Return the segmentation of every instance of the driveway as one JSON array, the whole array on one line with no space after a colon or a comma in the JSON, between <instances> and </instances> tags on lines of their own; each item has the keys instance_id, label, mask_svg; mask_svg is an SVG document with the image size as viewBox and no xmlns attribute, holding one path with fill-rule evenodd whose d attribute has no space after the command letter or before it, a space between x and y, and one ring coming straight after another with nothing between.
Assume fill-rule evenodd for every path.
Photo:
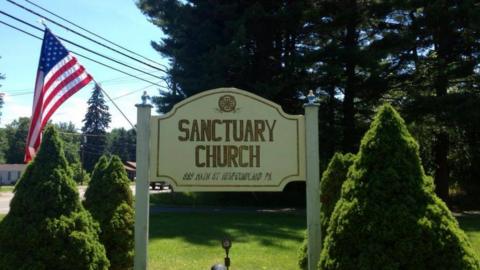
<instances>
[{"instance_id":1,"label":"driveway","mask_svg":"<svg viewBox=\"0 0 480 270\"><path fill-rule=\"evenodd\" d=\"M9 208L10 202L13 197L13 192L0 192L0 214L6 214L9 212ZM83 199L87 186L79 186L78 188L81 198ZM135 186L131 184L130 188L131 187L133 194L135 194ZM154 191L150 190L150 193L157 193L161 191Z\"/></svg>"},{"instance_id":2,"label":"driveway","mask_svg":"<svg viewBox=\"0 0 480 270\"><path fill-rule=\"evenodd\" d=\"M4 214L8 213L9 209L10 200L13 198L13 193L11 192L0 192L0 214Z\"/></svg>"}]
</instances>

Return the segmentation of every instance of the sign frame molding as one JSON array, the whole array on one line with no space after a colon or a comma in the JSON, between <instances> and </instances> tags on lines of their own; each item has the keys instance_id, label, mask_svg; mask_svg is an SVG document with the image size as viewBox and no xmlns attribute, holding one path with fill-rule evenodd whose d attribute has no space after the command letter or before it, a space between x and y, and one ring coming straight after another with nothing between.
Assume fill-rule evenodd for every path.
<instances>
[{"instance_id":1,"label":"sign frame molding","mask_svg":"<svg viewBox=\"0 0 480 270\"><path fill-rule=\"evenodd\" d=\"M237 88L229 87L227 88L218 88L201 92L178 103L166 114L157 116L152 116L150 120L150 149L156 152L150 156L150 181L164 181L172 185L175 191L202 192L247 192L251 191L266 192L275 192L282 191L288 183L296 181L306 181L305 132L305 115L293 115L285 113L280 105L257 95ZM296 135L297 139L296 144L296 174L285 175L277 184L267 185L257 185L253 184L249 185L244 184L215 185L190 184L192 185L180 184L172 176L162 173L156 165L158 163L160 138L160 129L161 121L168 120L175 116L178 111L183 107L201 99L213 95L219 95L222 94L233 94L242 96L248 99L251 99L264 105L274 109L281 117L287 121L295 121L296 125Z\"/></svg>"}]
</instances>

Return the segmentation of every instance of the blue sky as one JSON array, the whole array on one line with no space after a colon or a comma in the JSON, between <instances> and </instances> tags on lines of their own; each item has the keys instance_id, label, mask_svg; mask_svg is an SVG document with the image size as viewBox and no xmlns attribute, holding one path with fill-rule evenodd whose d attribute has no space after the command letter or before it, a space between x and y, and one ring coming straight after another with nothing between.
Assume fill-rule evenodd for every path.
<instances>
[{"instance_id":1,"label":"blue sky","mask_svg":"<svg viewBox=\"0 0 480 270\"><path fill-rule=\"evenodd\" d=\"M149 22L136 6L134 0L104 0L100 1L84 0L30 0L33 2L79 25L131 50L163 64L168 64L150 45L151 40L159 41L162 36L161 30ZM0 24L0 73L5 74L7 79L0 81L0 92L6 93L0 128L21 116L30 116L33 97L33 90L41 46L41 41ZM112 98L121 97L114 101L134 124L136 120L136 109L134 105L139 102L144 89L151 95L157 95L158 87L112 70L78 56L79 61ZM87 102L93 87L93 82L73 96L58 109L51 119L54 122L66 122L71 121L80 129L87 107ZM80 37L47 21L47 25L54 34L71 40L84 46L158 76L165 74L135 62ZM4 0L0 0L0 10L13 15L35 25L43 28L39 22L39 18ZM159 82L159 79L120 66L64 42L66 48L88 56L153 82ZM111 128L121 127L130 128L128 123L109 101L108 103L112 119ZM41 32L23 25L0 14L0 20L14 25L33 33L38 36L44 36ZM18 3L45 14L23 0L14 0ZM59 21L50 15L46 16ZM137 91L132 94L123 96L134 91Z\"/></svg>"}]
</instances>

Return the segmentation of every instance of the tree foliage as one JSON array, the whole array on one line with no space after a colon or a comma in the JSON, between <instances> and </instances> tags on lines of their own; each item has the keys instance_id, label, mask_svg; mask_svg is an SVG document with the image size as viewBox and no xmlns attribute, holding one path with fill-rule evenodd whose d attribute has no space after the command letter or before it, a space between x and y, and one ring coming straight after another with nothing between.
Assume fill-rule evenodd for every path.
<instances>
[{"instance_id":1,"label":"tree foliage","mask_svg":"<svg viewBox=\"0 0 480 270\"><path fill-rule=\"evenodd\" d=\"M1 124L2 114L2 110L4 103L4 93L1 93L0 91L0 122ZM0 80L4 80L5 79L5 75L1 73L0 74ZM0 83L0 87L2 86Z\"/></svg>"},{"instance_id":2,"label":"tree foliage","mask_svg":"<svg viewBox=\"0 0 480 270\"><path fill-rule=\"evenodd\" d=\"M80 144L83 137L83 135L77 132L75 125L71 122L61 122L57 124L54 124L60 134L60 138L63 143L65 156L73 174L72 176L74 181L78 184L85 184L89 182L90 178L89 174L82 166L80 154L81 148Z\"/></svg>"},{"instance_id":3,"label":"tree foliage","mask_svg":"<svg viewBox=\"0 0 480 270\"><path fill-rule=\"evenodd\" d=\"M322 176L320 183L321 204L320 211L321 233L323 243L325 237L330 218L336 204L340 197L341 189L342 185L346 179L349 167L353 164L355 156L352 154L346 154L336 153L332 158ZM299 251L299 261L298 263L301 269L307 269L308 265L308 240L306 237Z\"/></svg>"},{"instance_id":4,"label":"tree foliage","mask_svg":"<svg viewBox=\"0 0 480 270\"><path fill-rule=\"evenodd\" d=\"M88 101L88 109L84 119L83 118L84 125L81 130L86 138L86 143L83 144L84 158L84 168L89 172L93 171L94 166L98 160L107 150L107 142L106 131L111 121L111 116L109 112L100 86L95 85L92 95Z\"/></svg>"},{"instance_id":5,"label":"tree foliage","mask_svg":"<svg viewBox=\"0 0 480 270\"><path fill-rule=\"evenodd\" d=\"M356 152L360 138L366 128L365 120L371 116L374 107L382 96L387 92L392 79L390 74L398 68L398 64L394 61L388 59L391 54L398 50L396 42L399 38L395 31L400 27L394 20L389 19L394 9L394 5L388 5L383 1L314 1L313 8L305 11L305 28L306 36L300 41L305 67L311 71L309 78L311 88L317 89L321 98L322 107L321 122L325 131L322 135L329 143L346 152ZM336 149L328 149L328 160ZM339 133L338 137L329 134ZM341 128L335 132L336 125Z\"/></svg>"},{"instance_id":6,"label":"tree foliage","mask_svg":"<svg viewBox=\"0 0 480 270\"><path fill-rule=\"evenodd\" d=\"M58 134L54 127L48 127L44 134L43 141L37 156L29 165L15 188L10 210L0 224L0 264L3 269L79 269L108 269L109 263L103 246L99 241L98 236L99 228L90 215L81 205L78 192L71 177L71 172L66 161Z\"/></svg>"},{"instance_id":7,"label":"tree foliage","mask_svg":"<svg viewBox=\"0 0 480 270\"><path fill-rule=\"evenodd\" d=\"M0 128L0 164L6 163L6 159L5 156L6 150L8 147L8 139L6 133L6 129L4 128Z\"/></svg>"},{"instance_id":8,"label":"tree foliage","mask_svg":"<svg viewBox=\"0 0 480 270\"><path fill-rule=\"evenodd\" d=\"M171 0L167 1L139 0L138 6L166 35L159 44L153 41L152 46L171 61L171 67L168 72L168 78L172 92L162 92L160 96L154 99L160 111L167 112L173 104L184 98L205 90L225 86L232 86L248 90L277 102L288 112L299 112L301 104L296 98L298 85L302 83L300 72L296 71L296 47L302 26L302 11L308 1L188 1Z\"/></svg>"},{"instance_id":9,"label":"tree foliage","mask_svg":"<svg viewBox=\"0 0 480 270\"><path fill-rule=\"evenodd\" d=\"M92 175L91 181L85 194L85 207L91 212L94 219L100 223L101 230L100 239L107 251L107 255L111 265L111 269L131 269L133 266L133 230L134 221L133 198L129 185L130 182L128 178L122 162L118 156L114 156L108 161L106 157L102 156L96 165Z\"/></svg>"},{"instance_id":10,"label":"tree foliage","mask_svg":"<svg viewBox=\"0 0 480 270\"><path fill-rule=\"evenodd\" d=\"M24 160L25 151L26 147L26 140L28 135L28 131L30 123L30 119L27 117L21 117L14 121L6 126L5 131L7 139L8 145L5 154L5 158L7 163L14 164L22 164Z\"/></svg>"},{"instance_id":11,"label":"tree foliage","mask_svg":"<svg viewBox=\"0 0 480 270\"><path fill-rule=\"evenodd\" d=\"M458 145L454 139L467 134L471 135L472 130L460 122L455 111L469 108L470 99L478 100L479 79L478 60L480 45L479 17L480 9L476 1L405 1L397 6L398 14L403 14L404 20L409 21L404 26L404 36L409 37L398 57L404 59L408 66L400 70L397 87L406 97L405 115L415 121L417 125L428 126L422 131L428 131L431 143L431 158L433 165L429 170L435 177L435 184L437 192L442 199L448 200L449 184L452 173L452 155L463 147L467 147L468 143ZM422 145L429 142L420 141ZM467 114L474 113L469 109ZM478 158L473 151L471 154ZM479 131L473 130L474 134Z\"/></svg>"},{"instance_id":12,"label":"tree foliage","mask_svg":"<svg viewBox=\"0 0 480 270\"><path fill-rule=\"evenodd\" d=\"M88 184L90 181L90 174L84 170L81 163L80 162L76 162L78 163L69 164L72 172L72 178L74 181L76 183L80 185Z\"/></svg>"},{"instance_id":13,"label":"tree foliage","mask_svg":"<svg viewBox=\"0 0 480 270\"><path fill-rule=\"evenodd\" d=\"M362 140L359 153L348 173L347 179L342 188L341 196L331 216L318 268L323 270L332 269L480 269L480 264L466 236L445 204L434 193L433 179L425 175L419 156L418 145L408 131L404 122L396 111L389 105L384 105L380 109L369 130Z\"/></svg>"},{"instance_id":14,"label":"tree foliage","mask_svg":"<svg viewBox=\"0 0 480 270\"><path fill-rule=\"evenodd\" d=\"M4 93L0 93L0 122L1 124L2 115L2 111L4 103ZM1 78L1 73L0 75L0 80Z\"/></svg>"},{"instance_id":15,"label":"tree foliage","mask_svg":"<svg viewBox=\"0 0 480 270\"><path fill-rule=\"evenodd\" d=\"M136 161L136 133L134 129L127 130L123 128L116 128L112 129L108 136L109 142L109 152L110 154L119 156L122 161Z\"/></svg>"},{"instance_id":16,"label":"tree foliage","mask_svg":"<svg viewBox=\"0 0 480 270\"><path fill-rule=\"evenodd\" d=\"M80 144L82 136L81 134L77 132L75 125L71 122L65 123L67 122L60 122L59 124L54 124L59 132L59 136L63 143L65 156L69 164L74 164L80 162Z\"/></svg>"},{"instance_id":17,"label":"tree foliage","mask_svg":"<svg viewBox=\"0 0 480 270\"><path fill-rule=\"evenodd\" d=\"M336 151L357 152L362 134L367 130L377 106L385 101L395 104L404 114L409 124L416 127L414 135L420 140L422 157L428 173L434 175L438 194L447 201L450 184L459 184L471 198L480 198L480 167L475 165L480 162L480 126L476 106L480 99L480 7L476 1L446 1L442 0L422 1L361 1L357 0L335 1L314 0L310 1L219 1L139 0L137 4L153 23L161 28L165 35L160 42L152 42L153 47L171 61L167 74L168 90L163 89L154 100L159 111L166 112L177 102L200 91L225 86L233 86L251 91L278 103L289 113L301 113L301 103L296 99L297 93L312 89L318 93L320 102L319 120L321 141L325 142L320 154L324 165Z\"/></svg>"}]
</instances>

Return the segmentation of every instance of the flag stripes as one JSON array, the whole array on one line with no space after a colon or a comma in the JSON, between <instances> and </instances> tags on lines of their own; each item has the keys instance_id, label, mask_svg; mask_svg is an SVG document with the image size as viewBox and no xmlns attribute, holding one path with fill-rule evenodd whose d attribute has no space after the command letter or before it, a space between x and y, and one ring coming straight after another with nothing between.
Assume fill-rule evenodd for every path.
<instances>
[{"instance_id":1,"label":"flag stripes","mask_svg":"<svg viewBox=\"0 0 480 270\"><path fill-rule=\"evenodd\" d=\"M41 142L41 136L43 128L48 122L53 114L60 106L64 102L83 87L87 85L93 79L77 61L77 59L67 51L56 37L46 28L44 37L35 87L34 101L32 111L32 119L27 140L25 159L26 164L33 159L38 148Z\"/></svg>"}]
</instances>

